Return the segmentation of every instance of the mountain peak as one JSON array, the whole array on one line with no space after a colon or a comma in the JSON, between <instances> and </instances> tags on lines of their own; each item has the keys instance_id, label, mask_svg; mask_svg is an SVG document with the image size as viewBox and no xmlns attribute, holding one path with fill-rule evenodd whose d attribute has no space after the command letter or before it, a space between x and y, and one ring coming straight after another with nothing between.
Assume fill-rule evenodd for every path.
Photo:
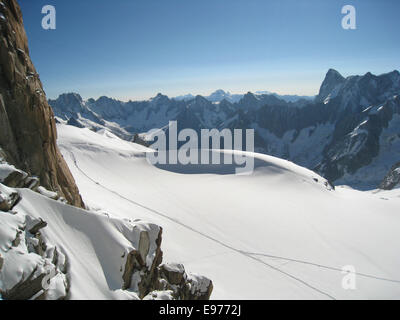
<instances>
[{"instance_id":1,"label":"mountain peak","mask_svg":"<svg viewBox=\"0 0 400 320\"><path fill-rule=\"evenodd\" d=\"M163 93L158 93L156 96L150 99L151 102L156 105L165 105L169 103L169 101L170 101L168 96L161 94Z\"/></svg>"},{"instance_id":2,"label":"mountain peak","mask_svg":"<svg viewBox=\"0 0 400 320\"><path fill-rule=\"evenodd\" d=\"M248 92L240 99L239 103L243 109L251 109L258 108L260 105L260 101L252 92Z\"/></svg>"},{"instance_id":3,"label":"mountain peak","mask_svg":"<svg viewBox=\"0 0 400 320\"><path fill-rule=\"evenodd\" d=\"M207 99L212 102L220 102L222 99L227 98L227 99L231 98L231 94L230 93L223 90L222 89L218 89L208 96Z\"/></svg>"},{"instance_id":4,"label":"mountain peak","mask_svg":"<svg viewBox=\"0 0 400 320\"><path fill-rule=\"evenodd\" d=\"M344 78L343 77L337 70L336 70L332 68L330 68L327 73L326 76L335 76Z\"/></svg>"},{"instance_id":5,"label":"mountain peak","mask_svg":"<svg viewBox=\"0 0 400 320\"><path fill-rule=\"evenodd\" d=\"M219 89L217 90L216 90L210 95L217 94L224 94L229 93L224 91L225 90Z\"/></svg>"},{"instance_id":6,"label":"mountain peak","mask_svg":"<svg viewBox=\"0 0 400 320\"><path fill-rule=\"evenodd\" d=\"M104 101L102 102L108 101L113 99L106 96L100 96L97 100L97 102L101 102Z\"/></svg>"},{"instance_id":7,"label":"mountain peak","mask_svg":"<svg viewBox=\"0 0 400 320\"><path fill-rule=\"evenodd\" d=\"M196 95L195 100L197 102L207 103L209 102L206 98L201 95Z\"/></svg>"},{"instance_id":8,"label":"mountain peak","mask_svg":"<svg viewBox=\"0 0 400 320\"><path fill-rule=\"evenodd\" d=\"M251 92L250 91L246 93L243 97L243 98L248 99L255 99L257 100L256 96Z\"/></svg>"},{"instance_id":9,"label":"mountain peak","mask_svg":"<svg viewBox=\"0 0 400 320\"><path fill-rule=\"evenodd\" d=\"M154 98L153 96L152 100L156 100L168 98L168 96L161 94L163 93L158 93Z\"/></svg>"},{"instance_id":10,"label":"mountain peak","mask_svg":"<svg viewBox=\"0 0 400 320\"><path fill-rule=\"evenodd\" d=\"M66 93L60 94L58 98L56 99L60 99L64 101L77 101L81 103L83 100L79 93L69 92L71 93Z\"/></svg>"},{"instance_id":11,"label":"mountain peak","mask_svg":"<svg viewBox=\"0 0 400 320\"><path fill-rule=\"evenodd\" d=\"M345 81L345 79L337 70L330 68L332 69L329 69L321 86L320 89L319 93L317 97L317 101L323 101L335 91L337 91L338 87Z\"/></svg>"},{"instance_id":12,"label":"mountain peak","mask_svg":"<svg viewBox=\"0 0 400 320\"><path fill-rule=\"evenodd\" d=\"M323 83L336 84L344 82L345 79L337 70L330 68L326 74L324 81L322 84L323 85L325 84Z\"/></svg>"}]
</instances>

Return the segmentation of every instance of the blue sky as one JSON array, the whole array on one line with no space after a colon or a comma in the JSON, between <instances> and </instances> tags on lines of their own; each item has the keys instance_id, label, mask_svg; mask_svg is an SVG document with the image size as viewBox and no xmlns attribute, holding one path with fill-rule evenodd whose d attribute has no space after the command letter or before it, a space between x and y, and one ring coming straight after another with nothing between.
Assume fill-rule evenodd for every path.
<instances>
[{"instance_id":1,"label":"blue sky","mask_svg":"<svg viewBox=\"0 0 400 320\"><path fill-rule=\"evenodd\" d=\"M198 94L208 94L219 88L236 93L261 90L273 91L283 94L316 94L327 70L333 67L344 75L363 74L369 71L379 74L399 69L399 59L400 1L396 0L270 0L83 0L19 0L29 41L31 57L39 73L48 97L53 98L64 92L78 92L85 98L106 95L124 100L149 98L160 92L172 96L189 93ZM344 30L341 26L341 8L347 4L354 5L357 11L357 30ZM57 30L44 30L41 26L42 15L41 9L46 3L56 7Z\"/></svg>"}]
</instances>

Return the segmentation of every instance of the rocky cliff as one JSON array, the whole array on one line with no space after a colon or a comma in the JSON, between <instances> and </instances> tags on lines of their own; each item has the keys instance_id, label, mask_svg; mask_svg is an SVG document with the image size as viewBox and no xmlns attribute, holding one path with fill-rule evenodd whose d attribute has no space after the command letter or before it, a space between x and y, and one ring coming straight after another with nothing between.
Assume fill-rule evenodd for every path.
<instances>
[{"instance_id":1,"label":"rocky cliff","mask_svg":"<svg viewBox=\"0 0 400 320\"><path fill-rule=\"evenodd\" d=\"M3 0L0 4L0 146L3 155L8 161L32 175L39 177L41 184L47 188L55 191L67 199L69 203L83 208L83 203L71 174L56 145L56 129L54 117L52 110L48 104L39 76L35 69L29 56L29 51L20 8L16 0Z\"/></svg>"}]
</instances>

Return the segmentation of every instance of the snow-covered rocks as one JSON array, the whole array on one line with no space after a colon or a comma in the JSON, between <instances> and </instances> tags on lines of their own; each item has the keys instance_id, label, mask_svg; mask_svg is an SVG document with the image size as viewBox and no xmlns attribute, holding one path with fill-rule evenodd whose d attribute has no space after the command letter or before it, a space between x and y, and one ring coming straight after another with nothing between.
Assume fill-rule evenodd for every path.
<instances>
[{"instance_id":1,"label":"snow-covered rocks","mask_svg":"<svg viewBox=\"0 0 400 320\"><path fill-rule=\"evenodd\" d=\"M13 187L24 187L26 182L26 178L29 177L27 173L21 170L16 169L14 166L7 163L3 160L2 162L0 159L0 183L2 183L8 186Z\"/></svg>"},{"instance_id":2,"label":"snow-covered rocks","mask_svg":"<svg viewBox=\"0 0 400 320\"><path fill-rule=\"evenodd\" d=\"M186 293L188 296L190 300L207 300L210 296L213 289L213 284L211 280L203 276L202 276L195 274L189 274L187 278L188 286L187 285L188 292Z\"/></svg>"},{"instance_id":3,"label":"snow-covered rocks","mask_svg":"<svg viewBox=\"0 0 400 320\"><path fill-rule=\"evenodd\" d=\"M40 182L39 178L30 176L25 172L14 167L15 166L8 163L3 159L0 158L0 183L1 183L12 188L28 188L32 190L36 190L39 186Z\"/></svg>"},{"instance_id":4,"label":"snow-covered rocks","mask_svg":"<svg viewBox=\"0 0 400 320\"><path fill-rule=\"evenodd\" d=\"M37 189L37 192L49 198L54 200L58 200L60 198L59 196L56 192L50 191L41 186L40 185Z\"/></svg>"},{"instance_id":5,"label":"snow-covered rocks","mask_svg":"<svg viewBox=\"0 0 400 320\"><path fill-rule=\"evenodd\" d=\"M8 187L13 188L27 188L37 192L44 196L54 200L58 200L62 202L66 202L67 201L56 192L48 190L40 185L40 181L38 177L28 175L28 173L18 169L8 163L3 159L0 158L0 183ZM2 207L6 208L2 211L7 211L11 209L6 206L6 202L1 201L5 199L0 198L0 210ZM16 195L12 196L14 197L9 197L9 201L14 200L10 205L12 205L17 201Z\"/></svg>"},{"instance_id":6,"label":"snow-covered rocks","mask_svg":"<svg viewBox=\"0 0 400 320\"><path fill-rule=\"evenodd\" d=\"M15 212L3 212L0 217L0 294L3 299L15 300L38 299L44 299L49 296L54 299L57 299L66 297L68 285L66 274L65 259L60 258L64 255L40 235L42 234L38 231L46 226L43 220L37 220L30 217L23 213L17 211ZM0 184L0 188L6 188Z\"/></svg>"},{"instance_id":7,"label":"snow-covered rocks","mask_svg":"<svg viewBox=\"0 0 400 320\"><path fill-rule=\"evenodd\" d=\"M394 165L393 166L383 180L380 185L379 188L385 190L391 190L396 187L400 185L400 162L399 162Z\"/></svg>"},{"instance_id":8,"label":"snow-covered rocks","mask_svg":"<svg viewBox=\"0 0 400 320\"><path fill-rule=\"evenodd\" d=\"M26 216L26 227L28 231L32 234L35 234L39 232L39 230L44 228L47 226L47 222L46 222L40 218L39 219L33 218L29 216Z\"/></svg>"},{"instance_id":9,"label":"snow-covered rocks","mask_svg":"<svg viewBox=\"0 0 400 320\"><path fill-rule=\"evenodd\" d=\"M171 291L173 292L173 296L177 299L196 300L207 300L209 299L213 289L213 284L211 280L205 277L196 274L186 273L184 266L181 264L168 263L160 266L160 289Z\"/></svg>"},{"instance_id":10,"label":"snow-covered rocks","mask_svg":"<svg viewBox=\"0 0 400 320\"><path fill-rule=\"evenodd\" d=\"M184 279L185 275L185 270L183 265L181 264L164 264L160 266L161 276L165 279L172 285L180 285Z\"/></svg>"},{"instance_id":11,"label":"snow-covered rocks","mask_svg":"<svg viewBox=\"0 0 400 320\"><path fill-rule=\"evenodd\" d=\"M132 289L137 292L140 298L142 298L155 288L155 283L157 280L157 268L162 260L161 242L162 236L162 228L153 224L140 224L140 223L132 228L132 233L130 237L134 246L127 254L125 258L125 252L123 256L126 260L122 276L123 280L123 289Z\"/></svg>"},{"instance_id":12,"label":"snow-covered rocks","mask_svg":"<svg viewBox=\"0 0 400 320\"><path fill-rule=\"evenodd\" d=\"M155 290L150 293L145 297L144 296L143 300L174 300L173 293L174 292L170 290L164 291L159 291Z\"/></svg>"},{"instance_id":13,"label":"snow-covered rocks","mask_svg":"<svg viewBox=\"0 0 400 320\"><path fill-rule=\"evenodd\" d=\"M12 209L19 200L20 198L18 192L15 191L1 184L0 185L0 211L8 211Z\"/></svg>"},{"instance_id":14,"label":"snow-covered rocks","mask_svg":"<svg viewBox=\"0 0 400 320\"><path fill-rule=\"evenodd\" d=\"M213 288L212 281L205 277L187 274L183 265L171 263L167 264L161 264L163 254L161 250L162 232L162 228L152 224L139 223L133 229L133 236L137 238L133 242L137 247L128 253L123 274L123 289L128 290L132 290L142 299L150 300L155 299L161 299L166 300L170 299L189 300L205 300L209 299Z\"/></svg>"},{"instance_id":15,"label":"snow-covered rocks","mask_svg":"<svg viewBox=\"0 0 400 320\"><path fill-rule=\"evenodd\" d=\"M65 204L57 193L49 191L41 186L36 186L34 190L9 188L0 183L0 296L4 299L93 299L97 298L122 299L188 299L199 296L200 291L196 289L194 295L190 293L191 283L186 275L182 276L180 284L185 291L175 289L170 291L161 289L161 287L171 288L177 283L171 284L161 276L160 267L163 255L161 248L162 236L162 228L155 224L137 220L112 218L108 215L82 210ZM12 167L10 172L23 172ZM27 181L30 177L22 174L23 180ZM105 279L97 276L104 273ZM204 298L209 298L211 291Z\"/></svg>"}]
</instances>

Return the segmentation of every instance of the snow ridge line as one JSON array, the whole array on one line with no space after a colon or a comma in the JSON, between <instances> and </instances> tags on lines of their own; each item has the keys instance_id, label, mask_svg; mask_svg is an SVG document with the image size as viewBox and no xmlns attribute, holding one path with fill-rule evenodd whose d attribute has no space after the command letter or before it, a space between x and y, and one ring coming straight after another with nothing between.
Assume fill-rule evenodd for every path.
<instances>
[{"instance_id":1,"label":"snow ridge line","mask_svg":"<svg viewBox=\"0 0 400 320\"><path fill-rule=\"evenodd\" d=\"M172 218L165 214L125 197L117 192L106 187L93 179L89 176L78 166L76 158L72 151L65 149L71 156L75 166L79 171L91 181L97 185L123 199L131 203L177 224L210 240L221 245L222 246L245 256L245 257L249 258L291 278L292 279L301 283L307 287L327 297L332 300L336 300L335 297L317 288L303 280L264 261L246 252L233 247L219 240L201 232L195 229L188 225L183 223L176 219Z\"/></svg>"}]
</instances>

